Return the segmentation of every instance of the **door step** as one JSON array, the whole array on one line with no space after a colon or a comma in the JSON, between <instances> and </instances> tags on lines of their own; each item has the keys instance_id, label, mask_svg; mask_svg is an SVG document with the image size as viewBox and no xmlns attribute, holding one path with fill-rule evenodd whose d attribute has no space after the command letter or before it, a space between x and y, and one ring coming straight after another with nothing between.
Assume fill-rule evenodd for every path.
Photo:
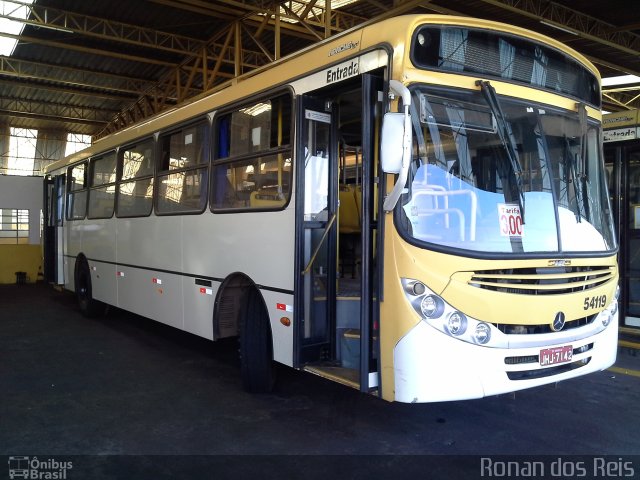
<instances>
[{"instance_id":1,"label":"door step","mask_svg":"<svg viewBox=\"0 0 640 480\"><path fill-rule=\"evenodd\" d=\"M358 378L359 374L358 370L344 367L329 365L305 365L302 370L347 386L359 390L360 388L359 380ZM376 394L378 385L378 372L369 372L369 393Z\"/></svg>"},{"instance_id":2,"label":"door step","mask_svg":"<svg viewBox=\"0 0 640 480\"><path fill-rule=\"evenodd\" d=\"M359 373L357 370L338 366L307 365L303 367L303 370L327 379L347 386L359 390L360 386L358 377Z\"/></svg>"}]
</instances>

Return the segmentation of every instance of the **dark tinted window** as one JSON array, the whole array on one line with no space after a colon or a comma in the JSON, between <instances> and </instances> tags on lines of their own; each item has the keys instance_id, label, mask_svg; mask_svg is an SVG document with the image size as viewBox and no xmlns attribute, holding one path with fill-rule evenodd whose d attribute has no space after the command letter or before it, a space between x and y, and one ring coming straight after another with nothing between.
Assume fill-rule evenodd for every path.
<instances>
[{"instance_id":1,"label":"dark tinted window","mask_svg":"<svg viewBox=\"0 0 640 480\"><path fill-rule=\"evenodd\" d=\"M429 69L437 69L455 73L474 74L485 77L493 77L527 85L571 96L599 108L601 101L597 77L581 64L562 52L527 39L497 32L450 26L443 27L425 26L417 29L412 46L412 60L416 66Z\"/></svg>"}]
</instances>

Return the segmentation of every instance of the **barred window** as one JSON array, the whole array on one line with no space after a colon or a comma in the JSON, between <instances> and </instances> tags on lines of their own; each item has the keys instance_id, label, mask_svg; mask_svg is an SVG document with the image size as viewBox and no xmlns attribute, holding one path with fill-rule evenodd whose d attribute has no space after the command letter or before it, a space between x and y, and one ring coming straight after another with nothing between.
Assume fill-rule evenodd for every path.
<instances>
[{"instance_id":1,"label":"barred window","mask_svg":"<svg viewBox=\"0 0 640 480\"><path fill-rule=\"evenodd\" d=\"M27 244L29 241L29 210L25 209L0 209L0 244Z\"/></svg>"}]
</instances>

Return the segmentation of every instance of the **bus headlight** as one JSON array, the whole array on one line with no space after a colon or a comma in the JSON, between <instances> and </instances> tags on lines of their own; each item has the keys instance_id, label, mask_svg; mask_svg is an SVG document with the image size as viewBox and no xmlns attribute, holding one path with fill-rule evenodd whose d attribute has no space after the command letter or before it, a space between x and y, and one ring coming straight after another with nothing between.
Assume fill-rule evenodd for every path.
<instances>
[{"instance_id":1,"label":"bus headlight","mask_svg":"<svg viewBox=\"0 0 640 480\"><path fill-rule=\"evenodd\" d=\"M441 316L444 310L444 303L442 299L434 295L427 295L422 298L420 306L423 316L427 318L437 318Z\"/></svg>"},{"instance_id":2,"label":"bus headlight","mask_svg":"<svg viewBox=\"0 0 640 480\"><path fill-rule=\"evenodd\" d=\"M465 315L459 312L455 311L449 317L446 325L447 331L451 334L455 336L459 336L465 333L467 328L467 319Z\"/></svg>"},{"instance_id":3,"label":"bus headlight","mask_svg":"<svg viewBox=\"0 0 640 480\"><path fill-rule=\"evenodd\" d=\"M620 295L620 287L621 286L617 285L613 300L611 304L610 309L612 317L615 316L618 310L618 303Z\"/></svg>"},{"instance_id":4,"label":"bus headlight","mask_svg":"<svg viewBox=\"0 0 640 480\"><path fill-rule=\"evenodd\" d=\"M448 336L471 344L488 347L508 348L509 343L506 335L489 323L469 317L449 304L441 297L431 290L421 281L402 277L401 281L405 296L419 317L430 326Z\"/></svg>"},{"instance_id":5,"label":"bus headlight","mask_svg":"<svg viewBox=\"0 0 640 480\"><path fill-rule=\"evenodd\" d=\"M616 315L618 311L618 301L620 293L620 289L619 285L618 285L614 294L614 297L610 304L607 307L607 308L600 313L600 318L603 326L606 327L610 324L612 320Z\"/></svg>"},{"instance_id":6,"label":"bus headlight","mask_svg":"<svg viewBox=\"0 0 640 480\"><path fill-rule=\"evenodd\" d=\"M412 286L412 291L414 295L418 296L423 295L426 291L426 287L423 283L419 282L415 282Z\"/></svg>"},{"instance_id":7,"label":"bus headlight","mask_svg":"<svg viewBox=\"0 0 640 480\"><path fill-rule=\"evenodd\" d=\"M491 338L491 327L487 323L481 322L476 327L474 333L474 339L478 344L483 345L489 342Z\"/></svg>"}]
</instances>

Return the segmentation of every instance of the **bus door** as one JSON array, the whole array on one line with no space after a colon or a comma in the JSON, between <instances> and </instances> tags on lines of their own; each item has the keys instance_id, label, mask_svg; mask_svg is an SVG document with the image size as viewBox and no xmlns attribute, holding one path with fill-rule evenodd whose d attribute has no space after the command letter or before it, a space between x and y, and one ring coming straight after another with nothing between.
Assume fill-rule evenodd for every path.
<instances>
[{"instance_id":1,"label":"bus door","mask_svg":"<svg viewBox=\"0 0 640 480\"><path fill-rule=\"evenodd\" d=\"M304 313L297 315L298 366L319 375L367 392L378 386L376 330L378 282L376 248L380 243L377 227L378 196L376 191L378 129L381 116L382 77L365 74L341 85L315 92L315 98L303 97L300 110L298 152L298 173L298 232L300 276L296 290L298 294L296 304L302 306Z\"/></svg>"},{"instance_id":2,"label":"bus door","mask_svg":"<svg viewBox=\"0 0 640 480\"><path fill-rule=\"evenodd\" d=\"M379 215L384 196L379 194L381 186L379 164L379 147L381 126L383 113L384 86L382 71L377 74L369 73L362 76L362 122L361 127L362 143L362 183L359 204L359 213L361 220L360 259L360 315L359 360L360 390L365 393L376 389L380 386L379 357L379 306L382 278L380 274L381 262L378 257L382 244L382 231L379 227Z\"/></svg>"},{"instance_id":3,"label":"bus door","mask_svg":"<svg viewBox=\"0 0 640 480\"><path fill-rule=\"evenodd\" d=\"M302 97L298 111L299 132L298 151L298 211L297 215L298 253L299 276L297 280L297 310L296 334L299 365L329 361L335 358L335 344L333 340L335 328L335 312L337 205L336 197L337 173L336 125L330 99Z\"/></svg>"},{"instance_id":4,"label":"bus door","mask_svg":"<svg viewBox=\"0 0 640 480\"><path fill-rule=\"evenodd\" d=\"M44 277L47 282L55 283L60 285L64 284L64 257L63 230L64 208L65 182L65 174L56 176L45 178L44 187L44 196L45 202L43 215L45 222L43 233L44 267Z\"/></svg>"}]
</instances>

